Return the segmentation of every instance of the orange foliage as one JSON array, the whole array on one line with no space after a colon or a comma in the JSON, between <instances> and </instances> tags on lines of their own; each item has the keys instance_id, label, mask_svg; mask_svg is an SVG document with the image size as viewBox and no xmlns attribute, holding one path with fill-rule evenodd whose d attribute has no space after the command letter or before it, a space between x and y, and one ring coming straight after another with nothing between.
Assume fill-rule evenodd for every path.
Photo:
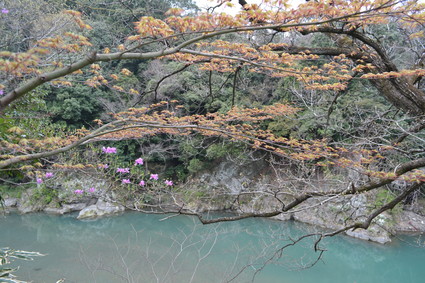
<instances>
[{"instance_id":1,"label":"orange foliage","mask_svg":"<svg viewBox=\"0 0 425 283\"><path fill-rule=\"evenodd\" d=\"M319 56L308 50L292 54L286 50L287 44L270 43L260 46L223 40L220 36L236 32L248 34L258 30L291 31L306 33L335 25L346 31L354 31L371 25L387 23L394 20L412 28L425 24L424 5L412 0L401 4L393 0L357 0L309 1L294 9L288 7L286 1L268 0L259 5L247 6L234 16L222 13L202 13L192 16L183 16L182 9L172 8L167 13L167 18L161 20L145 16L135 23L136 34L128 37L126 42L115 47L105 48L103 54L93 53L91 62L81 67L90 66L88 72L92 76L84 82L91 87L107 86L117 91L138 94L138 90L132 88L127 90L118 85L110 85L106 77L118 82L121 76L133 75L128 69L122 69L119 74L102 74L102 61L126 59L152 59L173 60L187 64L197 64L201 70L221 72L234 72L238 66L247 66L250 71L263 73L275 77L293 76L308 89L340 91L346 89L347 83L358 72L362 79L394 78L404 76L425 76L425 69L407 70L378 73L371 64L346 58L351 54L343 54L330 58L328 62L314 66L301 63L319 61ZM376 152L364 150L354 151L349 154L363 156L358 161L349 158L348 149L329 146L324 140L307 141L273 136L271 132L261 129L258 124L262 121L295 114L297 109L281 103L261 108L247 109L235 107L226 114L212 113L205 115L178 116L179 106L162 102L149 107L135 108L113 115L115 128L106 128L97 139L136 139L160 133L186 135L194 131L207 135L225 135L233 139L248 143L255 148L264 149L298 161L313 161L322 166L331 165L354 168L376 178L398 178L390 173L368 171L367 167L381 158ZM30 79L74 63L70 58L86 58L91 43L86 36L70 32L37 41L32 48L23 53L0 52L0 71L24 84ZM81 138L90 134L86 129L63 137L40 139L25 139L12 132L14 142L4 140L0 141L4 153L0 159L7 159L13 156L51 149L57 149L71 144ZM92 29L83 21L81 13L74 11L65 11L81 29ZM141 53L139 47L166 42L157 53ZM424 175L419 170L405 178L415 181L424 181ZM367 46L355 47L353 56L357 53L374 53L373 49ZM70 81L58 78L50 80L53 85L72 86ZM424 32L413 32L411 38L424 37ZM5 85L1 89L13 93L13 89ZM82 74L81 68L67 74ZM102 121L96 120L98 126L105 126ZM53 54L61 54L59 61ZM48 61L51 56L57 61Z\"/></svg>"}]
</instances>

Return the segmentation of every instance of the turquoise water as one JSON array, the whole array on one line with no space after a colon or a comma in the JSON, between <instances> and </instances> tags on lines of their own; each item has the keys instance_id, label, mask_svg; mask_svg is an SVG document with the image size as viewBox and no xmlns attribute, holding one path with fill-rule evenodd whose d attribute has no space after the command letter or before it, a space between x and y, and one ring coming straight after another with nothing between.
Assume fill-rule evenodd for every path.
<instances>
[{"instance_id":1,"label":"turquoise water","mask_svg":"<svg viewBox=\"0 0 425 283\"><path fill-rule=\"evenodd\" d=\"M396 283L425 282L425 249L419 248L417 244L423 244L424 238L405 236L389 245L384 246L341 236L326 240L322 246L327 249L320 261L311 268L303 269L315 261L318 255L312 248L312 240L305 240L293 247L285 249L280 259L268 262L276 250L302 234L314 232L316 228L291 222L283 222L266 219L253 219L215 225L201 225L196 218L184 216L170 217L163 215L150 215L138 213L126 213L120 216L88 221L75 220L75 215L61 216L53 216L44 214L10 215L0 218L0 246L41 252L48 255L30 262L14 261L15 265L20 265L19 278L36 282L54 282L65 277L67 282L234 282L276 282L291 283L352 282L361 283L392 282Z\"/></svg>"}]
</instances>

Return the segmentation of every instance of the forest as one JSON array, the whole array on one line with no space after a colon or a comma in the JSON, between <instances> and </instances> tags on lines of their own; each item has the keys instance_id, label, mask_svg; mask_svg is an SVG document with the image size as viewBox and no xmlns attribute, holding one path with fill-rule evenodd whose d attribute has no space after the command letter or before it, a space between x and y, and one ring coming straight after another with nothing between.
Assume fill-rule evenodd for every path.
<instances>
[{"instance_id":1,"label":"forest","mask_svg":"<svg viewBox=\"0 0 425 283\"><path fill-rule=\"evenodd\" d=\"M425 27L425 3L417 0L322 0L297 2L281 0L245 1L220 0L208 2L202 8L190 0L39 0L6 0L0 2L0 195L3 209L15 207L22 213L41 211L59 214L80 210L78 218L91 218L130 210L139 212L195 216L203 224L230 222L259 217L299 221L327 228L326 232L307 233L293 240L293 244L311 237L319 260L325 250L321 245L323 240L341 234L387 244L397 232L425 232L425 202ZM227 213L213 218L210 211Z\"/></svg>"}]
</instances>

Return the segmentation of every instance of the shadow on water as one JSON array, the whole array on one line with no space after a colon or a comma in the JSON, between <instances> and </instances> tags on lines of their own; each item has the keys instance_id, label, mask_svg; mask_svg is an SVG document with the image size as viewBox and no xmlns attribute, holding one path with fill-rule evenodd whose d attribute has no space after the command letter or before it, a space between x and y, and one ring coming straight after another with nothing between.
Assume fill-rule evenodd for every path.
<instances>
[{"instance_id":1,"label":"shadow on water","mask_svg":"<svg viewBox=\"0 0 425 283\"><path fill-rule=\"evenodd\" d=\"M323 257L313 268L302 268L314 262L319 254L312 250L314 239L306 239L294 246L284 250L282 256L265 265L275 254L276 250L303 234L315 232L317 228L292 222L284 222L267 219L249 219L241 221L202 226L196 218L185 216L170 217L137 213L126 213L120 216L87 221L76 220L75 215L55 216L43 214L11 215L0 218L0 246L41 252L49 255L30 262L14 262L22 267L18 273L21 279L37 282L54 282L61 278L66 278L66 282L243 282L297 282L363 282L421 282L425 276L425 271L421 266L425 259L425 251L415 245L415 237L402 236L403 241L397 240L392 244L384 246L341 236L328 239L322 244L327 250Z\"/></svg>"}]
</instances>

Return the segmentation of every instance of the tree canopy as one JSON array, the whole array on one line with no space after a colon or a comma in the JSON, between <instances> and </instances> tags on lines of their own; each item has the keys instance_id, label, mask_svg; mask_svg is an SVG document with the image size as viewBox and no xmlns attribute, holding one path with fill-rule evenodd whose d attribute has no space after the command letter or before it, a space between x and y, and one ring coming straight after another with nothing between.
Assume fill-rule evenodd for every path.
<instances>
[{"instance_id":1,"label":"tree canopy","mask_svg":"<svg viewBox=\"0 0 425 283\"><path fill-rule=\"evenodd\" d=\"M425 181L424 133L425 118L424 66L425 62L424 43L425 5L416 0L329 0L309 1L292 8L288 1L263 0L260 5L241 0L237 3L217 0L215 8L202 12L186 1L172 2L129 1L119 4L112 1L68 1L59 5L53 1L21 1L6 1L0 16L4 41L0 55L0 79L1 143L0 170L30 172L50 168L49 162L39 162L81 146L101 141L148 140L155 135L187 136L196 133L208 138L221 139L244 143L254 150L266 151L295 168L317 168L357 173L355 177L347 173L341 185L326 189L300 189L284 200L275 194L279 207L263 213L247 213L211 220L197 214L204 223L238 220L248 217L269 217L293 210L310 199L338 197L361 194L396 184L404 184L391 199L379 205L364 217L347 222L344 227L326 236L357 228L367 228L378 215L393 208L422 186ZM75 123L74 128L44 119L26 121L21 117L33 117L42 113L57 120ZM239 12L234 15L214 12L222 5L239 5ZM57 169L85 168L55 164ZM182 205L177 209L181 213L191 213ZM29 2L35 7L26 7Z\"/></svg>"}]
</instances>

